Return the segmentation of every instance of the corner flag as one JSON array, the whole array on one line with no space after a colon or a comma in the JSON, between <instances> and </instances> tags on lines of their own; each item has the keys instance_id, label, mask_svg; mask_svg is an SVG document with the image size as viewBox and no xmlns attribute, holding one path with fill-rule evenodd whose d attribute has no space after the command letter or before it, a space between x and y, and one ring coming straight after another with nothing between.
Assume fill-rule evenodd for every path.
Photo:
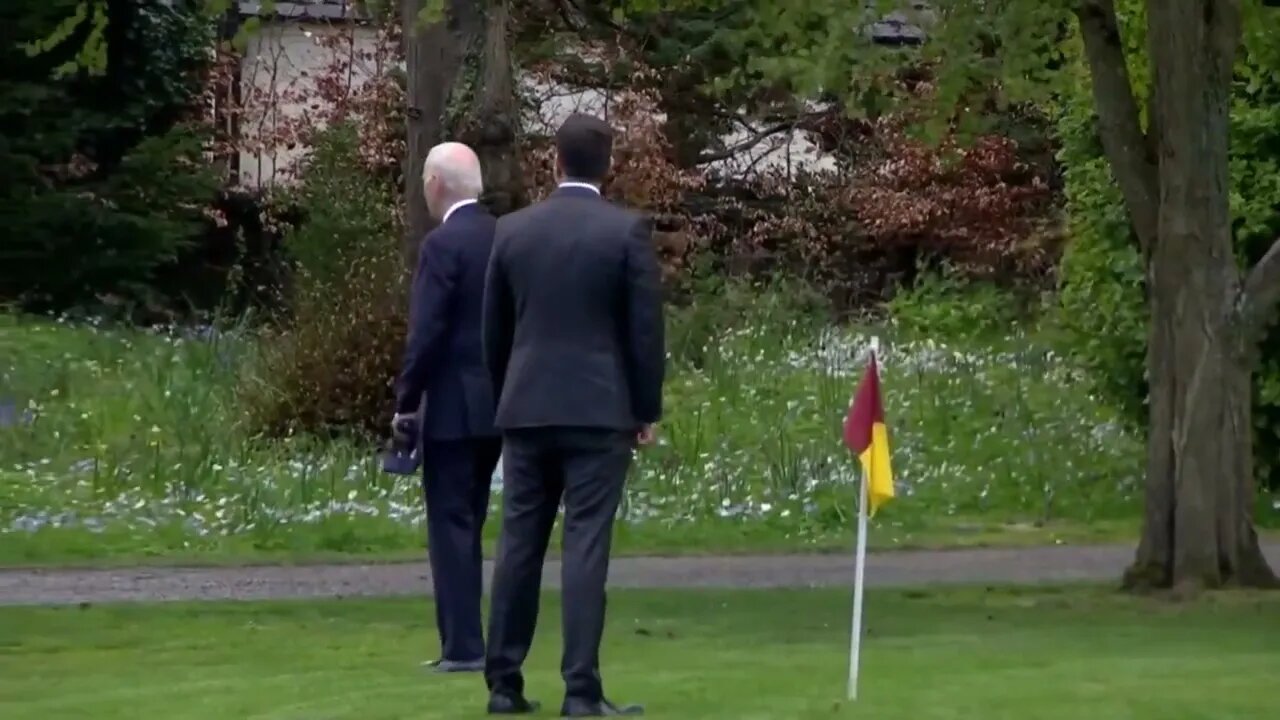
<instances>
[{"instance_id":1,"label":"corner flag","mask_svg":"<svg viewBox=\"0 0 1280 720\"><path fill-rule=\"evenodd\" d=\"M858 456L863 468L870 514L874 515L877 509L895 495L892 477L889 443L880 390L878 366L874 350L844 424L844 439L847 446Z\"/></svg>"},{"instance_id":2,"label":"corner flag","mask_svg":"<svg viewBox=\"0 0 1280 720\"><path fill-rule=\"evenodd\" d=\"M844 423L844 442L858 457L863 467L862 480L859 484L858 527L855 555L855 571L847 696L849 700L857 700L859 677L868 517L881 505L894 497L888 437L880 391L877 358L878 338L873 338L869 363Z\"/></svg>"}]
</instances>

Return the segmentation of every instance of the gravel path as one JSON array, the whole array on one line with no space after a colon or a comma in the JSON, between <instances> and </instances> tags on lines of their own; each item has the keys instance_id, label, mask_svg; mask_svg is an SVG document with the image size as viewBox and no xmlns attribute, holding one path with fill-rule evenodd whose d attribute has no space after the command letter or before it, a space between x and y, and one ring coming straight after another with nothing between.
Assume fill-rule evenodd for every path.
<instances>
[{"instance_id":1,"label":"gravel path","mask_svg":"<svg viewBox=\"0 0 1280 720\"><path fill-rule=\"evenodd\" d=\"M429 569L424 562L395 564L204 568L151 568L80 570L0 570L0 605L203 600L240 600L424 595L430 592ZM1062 547L891 552L871 554L866 573L868 587L897 587L939 584L1028 583L1117 580L1133 556L1133 546ZM621 558L612 561L610 584L616 588L796 588L848 585L852 576L852 559L846 555L796 555L747 557ZM559 586L559 563L551 561L543 577L547 588ZM1280 566L1280 543L1272 543L1265 549L1272 563Z\"/></svg>"}]
</instances>

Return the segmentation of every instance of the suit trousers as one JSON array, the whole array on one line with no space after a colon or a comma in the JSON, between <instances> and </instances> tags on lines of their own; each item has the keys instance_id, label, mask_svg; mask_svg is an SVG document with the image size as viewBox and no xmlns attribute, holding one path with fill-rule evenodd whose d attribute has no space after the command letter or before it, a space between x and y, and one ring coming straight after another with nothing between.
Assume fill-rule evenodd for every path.
<instances>
[{"instance_id":1,"label":"suit trousers","mask_svg":"<svg viewBox=\"0 0 1280 720\"><path fill-rule=\"evenodd\" d=\"M503 525L492 586L486 677L491 692L510 695L524 694L522 668L533 640L538 615L543 565L551 533L562 499L564 508L562 574L563 652L561 670L567 697L596 702L604 697L599 668L599 649L605 620L606 586L614 519L621 500L635 441L635 434L593 429L550 428L508 432L504 437Z\"/></svg>"},{"instance_id":2,"label":"suit trousers","mask_svg":"<svg viewBox=\"0 0 1280 720\"><path fill-rule=\"evenodd\" d=\"M427 514L428 549L435 601L437 626L442 648L441 658L456 661L477 661L485 655L481 614L483 572L482 533L487 513L493 473L502 449L501 440L495 437L445 441L424 441L424 492Z\"/></svg>"}]
</instances>

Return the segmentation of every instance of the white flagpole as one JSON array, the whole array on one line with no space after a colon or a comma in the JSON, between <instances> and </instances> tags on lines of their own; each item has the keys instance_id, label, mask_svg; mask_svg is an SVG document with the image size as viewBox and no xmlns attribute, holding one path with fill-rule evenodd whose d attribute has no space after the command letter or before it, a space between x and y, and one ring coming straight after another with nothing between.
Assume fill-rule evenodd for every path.
<instances>
[{"instance_id":1,"label":"white flagpole","mask_svg":"<svg viewBox=\"0 0 1280 720\"><path fill-rule=\"evenodd\" d=\"M861 482L855 564L854 594L847 693L848 700L856 700L858 688L863 606L864 575L866 551L868 484L865 476Z\"/></svg>"},{"instance_id":2,"label":"white flagpole","mask_svg":"<svg viewBox=\"0 0 1280 720\"><path fill-rule=\"evenodd\" d=\"M860 648L862 637L862 621L868 514L869 488L869 478L864 470L861 474L858 509L857 534L855 556L855 570L847 694L847 699L854 702L857 698L860 663ZM874 336L871 340L872 359L876 359L879 349L879 339Z\"/></svg>"}]
</instances>

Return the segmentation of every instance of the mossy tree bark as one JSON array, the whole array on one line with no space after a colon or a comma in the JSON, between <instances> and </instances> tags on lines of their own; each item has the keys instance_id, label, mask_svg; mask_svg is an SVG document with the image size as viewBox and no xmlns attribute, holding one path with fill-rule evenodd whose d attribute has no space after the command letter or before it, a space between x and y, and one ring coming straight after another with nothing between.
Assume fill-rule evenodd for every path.
<instances>
[{"instance_id":1,"label":"mossy tree bark","mask_svg":"<svg viewBox=\"0 0 1280 720\"><path fill-rule=\"evenodd\" d=\"M428 0L403 0L400 5L407 73L407 147L404 171L404 197L407 215L405 245L406 257L412 262L418 243L432 225L423 194L422 167L428 150L437 143L453 140L470 144L480 157L485 177L485 201L500 214L525 203L517 144L519 121L512 63L508 45L509 15L507 0L445 0L441 13L432 13Z\"/></svg>"}]
</instances>

